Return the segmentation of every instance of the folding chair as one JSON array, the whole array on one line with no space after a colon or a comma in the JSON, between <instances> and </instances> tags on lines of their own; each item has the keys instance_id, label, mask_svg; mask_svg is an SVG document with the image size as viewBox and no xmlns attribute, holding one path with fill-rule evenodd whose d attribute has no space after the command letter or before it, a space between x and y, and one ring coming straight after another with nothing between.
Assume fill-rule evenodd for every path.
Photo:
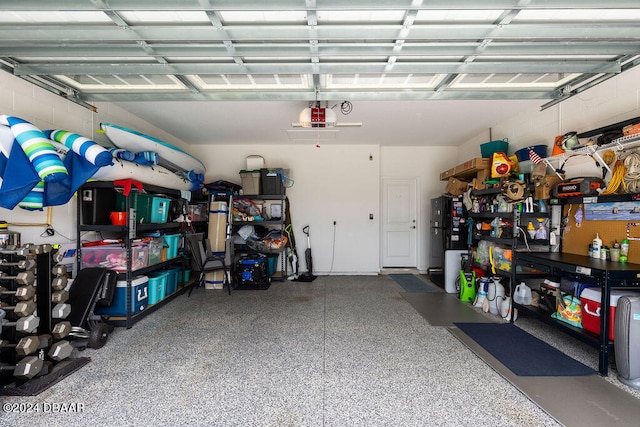
<instances>
[{"instance_id":1,"label":"folding chair","mask_svg":"<svg viewBox=\"0 0 640 427\"><path fill-rule=\"evenodd\" d=\"M228 249L228 242L225 243L225 254L221 256L212 255L208 241L205 241L202 233L195 233L191 234L187 234L185 240L187 251L191 259L191 269L199 275L192 285L188 295L190 295L194 287L199 287L203 285L205 274L211 272L223 270L223 284L227 285L229 295L231 292L231 287L229 282L227 273L229 264L230 252Z\"/></svg>"}]
</instances>

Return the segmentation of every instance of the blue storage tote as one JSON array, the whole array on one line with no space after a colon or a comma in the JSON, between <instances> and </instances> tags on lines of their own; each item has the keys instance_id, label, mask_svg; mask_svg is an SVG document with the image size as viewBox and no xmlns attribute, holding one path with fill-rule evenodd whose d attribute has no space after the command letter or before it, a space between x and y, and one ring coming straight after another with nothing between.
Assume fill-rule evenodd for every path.
<instances>
[{"instance_id":1,"label":"blue storage tote","mask_svg":"<svg viewBox=\"0 0 640 427\"><path fill-rule=\"evenodd\" d=\"M146 308L148 304L148 276L137 276L132 279L131 286L131 314L135 314L140 312ZM127 281L118 281L116 285L116 289L111 307L104 307L96 306L94 310L96 315L122 316L126 316L126 299Z\"/></svg>"},{"instance_id":2,"label":"blue storage tote","mask_svg":"<svg viewBox=\"0 0 640 427\"><path fill-rule=\"evenodd\" d=\"M515 154L519 162L522 162L530 160L530 156L529 149L530 148L537 154L542 158L547 158L547 145L535 145L530 147L525 147L516 151Z\"/></svg>"},{"instance_id":3,"label":"blue storage tote","mask_svg":"<svg viewBox=\"0 0 640 427\"><path fill-rule=\"evenodd\" d=\"M171 199L162 197L154 196L149 194L132 191L129 196L131 199L130 206L136 209L136 219L137 223L166 223L168 218L169 207ZM126 211L126 197L119 192L116 197L116 209L119 211Z\"/></svg>"},{"instance_id":4,"label":"blue storage tote","mask_svg":"<svg viewBox=\"0 0 640 427\"><path fill-rule=\"evenodd\" d=\"M169 259L177 257L179 245L179 240L182 234L172 234L170 235L164 235L165 242L168 246L167 253L167 259Z\"/></svg>"},{"instance_id":5,"label":"blue storage tote","mask_svg":"<svg viewBox=\"0 0 640 427\"><path fill-rule=\"evenodd\" d=\"M171 199L155 196L154 195L152 199L150 221L148 222L155 223L166 223L168 218L169 208Z\"/></svg>"},{"instance_id":6,"label":"blue storage tote","mask_svg":"<svg viewBox=\"0 0 640 427\"><path fill-rule=\"evenodd\" d=\"M166 294L167 272L161 271L149 275L148 284L148 301L149 305L157 303L163 300Z\"/></svg>"},{"instance_id":7,"label":"blue storage tote","mask_svg":"<svg viewBox=\"0 0 640 427\"><path fill-rule=\"evenodd\" d=\"M180 268L171 268L173 269L166 270L167 274L166 289L165 293L167 296L175 292L176 292L179 280L180 272L181 272Z\"/></svg>"}]
</instances>

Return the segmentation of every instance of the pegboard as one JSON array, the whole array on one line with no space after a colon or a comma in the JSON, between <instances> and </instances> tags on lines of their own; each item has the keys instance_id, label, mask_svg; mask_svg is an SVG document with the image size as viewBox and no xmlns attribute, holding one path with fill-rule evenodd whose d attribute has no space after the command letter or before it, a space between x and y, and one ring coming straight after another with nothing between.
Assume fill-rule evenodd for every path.
<instances>
[{"instance_id":1,"label":"pegboard","mask_svg":"<svg viewBox=\"0 0 640 427\"><path fill-rule=\"evenodd\" d=\"M627 235L627 223L637 223L638 225L629 227L629 238L638 238L639 240L630 239L629 246L628 262L635 263L640 263L640 221L613 220L590 220L584 219L581 226L577 227L574 215L579 207L584 205L572 204L563 207L563 219L566 215L570 207L568 226L564 233L562 243L562 252L588 256L588 246L595 237L597 232L602 240L604 246L612 247L613 242L617 240L619 244Z\"/></svg>"}]
</instances>

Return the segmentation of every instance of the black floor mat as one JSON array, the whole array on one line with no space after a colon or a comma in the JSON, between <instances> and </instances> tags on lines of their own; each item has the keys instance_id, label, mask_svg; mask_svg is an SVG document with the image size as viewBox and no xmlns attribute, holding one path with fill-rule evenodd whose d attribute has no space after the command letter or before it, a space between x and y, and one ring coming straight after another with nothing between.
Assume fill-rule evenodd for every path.
<instances>
[{"instance_id":1,"label":"black floor mat","mask_svg":"<svg viewBox=\"0 0 640 427\"><path fill-rule=\"evenodd\" d=\"M8 385L0 389L0 395L9 396L35 396L63 379L91 361L90 357L81 357L62 361L56 365L49 374L31 379L19 386L13 385Z\"/></svg>"}]
</instances>

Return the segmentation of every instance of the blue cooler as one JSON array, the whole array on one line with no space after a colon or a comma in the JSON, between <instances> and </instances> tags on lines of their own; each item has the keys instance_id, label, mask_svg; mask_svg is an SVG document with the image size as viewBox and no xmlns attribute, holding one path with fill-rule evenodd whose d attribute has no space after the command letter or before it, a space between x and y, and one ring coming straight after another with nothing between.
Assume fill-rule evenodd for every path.
<instances>
[{"instance_id":1,"label":"blue cooler","mask_svg":"<svg viewBox=\"0 0 640 427\"><path fill-rule=\"evenodd\" d=\"M131 314L135 314L140 312L146 308L148 304L148 276L137 276L132 279L131 286ZM117 281L114 298L110 307L102 307L96 306L93 312L97 315L122 316L126 316L126 299L127 281Z\"/></svg>"}]
</instances>

